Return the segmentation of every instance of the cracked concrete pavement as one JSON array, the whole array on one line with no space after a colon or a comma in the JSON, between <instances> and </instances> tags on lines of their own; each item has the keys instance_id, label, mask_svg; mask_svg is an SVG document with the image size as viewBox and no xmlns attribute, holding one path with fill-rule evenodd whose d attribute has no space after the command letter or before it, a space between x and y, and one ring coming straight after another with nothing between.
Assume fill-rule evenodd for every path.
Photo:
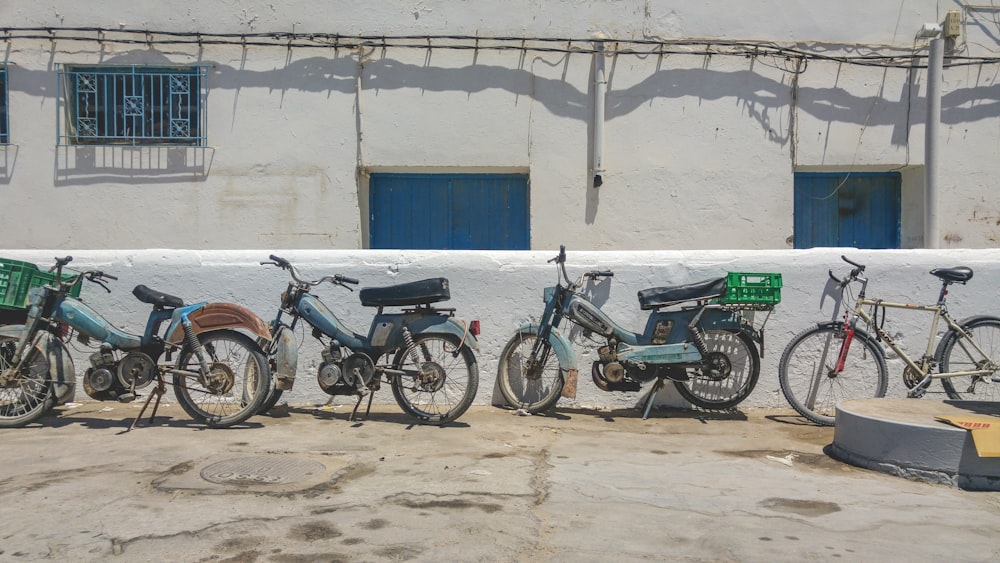
<instances>
[{"instance_id":1,"label":"cracked concrete pavement","mask_svg":"<svg viewBox=\"0 0 1000 563\"><path fill-rule=\"evenodd\" d=\"M326 410L308 406L292 407L282 415L256 417L238 429L210 430L191 423L178 406L162 407L156 420L125 433L136 411L133 405L88 403L60 409L28 428L0 430L4 463L0 467L0 560L147 561L581 561L697 560L774 561L826 560L993 561L1000 559L1000 492L971 492L850 467L825 455L834 430L809 425L789 410L749 409L724 413L658 409L647 421L636 410L557 409L548 416L515 416L513 411L477 405L450 427L420 426L389 405L377 406L365 421L348 423L349 406Z\"/></svg>"}]
</instances>

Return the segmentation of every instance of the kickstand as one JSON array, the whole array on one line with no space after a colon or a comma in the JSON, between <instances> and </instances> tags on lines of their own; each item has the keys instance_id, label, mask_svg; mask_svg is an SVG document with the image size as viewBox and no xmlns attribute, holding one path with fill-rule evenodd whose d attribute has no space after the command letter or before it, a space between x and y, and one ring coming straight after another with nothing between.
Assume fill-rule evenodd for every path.
<instances>
[{"instance_id":1,"label":"kickstand","mask_svg":"<svg viewBox=\"0 0 1000 563\"><path fill-rule=\"evenodd\" d=\"M142 417L154 395L156 398L149 421L152 424L162 396L165 392L165 388L162 379L150 393L144 403L142 408L126 432L131 431Z\"/></svg>"},{"instance_id":2,"label":"kickstand","mask_svg":"<svg viewBox=\"0 0 1000 563\"><path fill-rule=\"evenodd\" d=\"M349 421L354 422L356 414L361 402L362 402L365 394L359 393L358 398L351 415ZM368 393L369 398L366 410L364 417L367 418L370 413L371 406L374 395L374 393L370 391Z\"/></svg>"},{"instance_id":3,"label":"kickstand","mask_svg":"<svg viewBox=\"0 0 1000 563\"><path fill-rule=\"evenodd\" d=\"M664 381L662 377L657 379L647 395L644 405L643 420L647 420L655 398L658 393L664 386Z\"/></svg>"}]
</instances>

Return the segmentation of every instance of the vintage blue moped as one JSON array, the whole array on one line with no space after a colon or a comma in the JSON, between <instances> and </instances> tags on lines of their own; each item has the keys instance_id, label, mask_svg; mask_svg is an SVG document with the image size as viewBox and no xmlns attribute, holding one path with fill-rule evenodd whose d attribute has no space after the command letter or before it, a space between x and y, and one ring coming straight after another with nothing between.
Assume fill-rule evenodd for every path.
<instances>
[{"instance_id":1,"label":"vintage blue moped","mask_svg":"<svg viewBox=\"0 0 1000 563\"><path fill-rule=\"evenodd\" d=\"M382 383L390 384L396 401L405 412L423 423L441 425L455 420L465 412L474 400L478 385L478 364L473 349L477 349L478 323L455 320L454 310L431 305L450 298L449 282L443 277L379 288L364 288L359 295L362 306L378 308L367 335L358 334L347 328L321 300L310 292L312 288L326 282L352 290L347 284L358 285L358 280L337 274L311 281L305 280L288 260L272 255L261 265L273 265L289 272L291 279L282 295L278 312L270 327L271 337L265 350L271 359L276 386L261 412L273 407L283 392L292 389L296 377L298 349L294 333L301 318L312 329L311 333L322 345L322 358L316 375L320 388L329 395L352 395L358 397L349 420L354 420L362 399L367 395L369 414L374 393ZM403 307L402 312L384 313L384 307Z\"/></svg>"},{"instance_id":2,"label":"vintage blue moped","mask_svg":"<svg viewBox=\"0 0 1000 563\"><path fill-rule=\"evenodd\" d=\"M645 398L643 416L648 418L655 396L667 381L672 381L680 395L692 404L705 409L724 409L733 407L748 397L758 381L765 320L758 328L753 325L751 310L771 310L780 294L776 274L762 275L769 287L748 299L726 285L728 276L681 286L652 288L637 292L641 310L652 310L642 333L636 333L620 327L589 299L583 290L586 283L612 277L612 271L587 271L575 282L567 277L565 246L561 246L558 256L548 261L557 265L557 285L544 290L544 309L540 321L522 325L505 346L499 359L498 387L508 405L535 414L553 408L561 396L575 398L578 372L575 353L569 338L559 327L564 318L581 327L587 337L598 339L598 359L592 364L591 373L595 385L603 391L639 391L643 382L655 382Z\"/></svg>"},{"instance_id":3,"label":"vintage blue moped","mask_svg":"<svg viewBox=\"0 0 1000 563\"><path fill-rule=\"evenodd\" d=\"M85 279L111 291L103 282L117 277L98 270L81 271L77 275L63 277L63 269L73 257L56 258L54 282L28 290L28 311L25 324L0 327L0 427L22 427L42 417L75 381L74 366L66 345L75 335L80 344L96 349L89 357L90 365L82 379L85 392L96 400L135 401L143 388L154 385L129 430L133 428L155 396L151 418L155 416L169 374L179 404L195 420L210 427L228 427L243 422L258 411L271 385L271 373L256 339L271 339L265 323L247 308L229 303L200 303L185 305L182 299L138 285L132 292L137 299L153 306L143 335L134 335L117 328L87 304L72 296L73 289ZM176 363L170 360L176 352Z\"/></svg>"}]
</instances>

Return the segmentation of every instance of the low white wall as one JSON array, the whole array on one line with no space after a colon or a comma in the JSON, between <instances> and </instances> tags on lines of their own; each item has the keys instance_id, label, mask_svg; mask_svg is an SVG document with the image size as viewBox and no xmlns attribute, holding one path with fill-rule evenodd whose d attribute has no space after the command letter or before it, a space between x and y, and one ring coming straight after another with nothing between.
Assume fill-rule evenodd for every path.
<instances>
[{"instance_id":1,"label":"low white wall","mask_svg":"<svg viewBox=\"0 0 1000 563\"><path fill-rule=\"evenodd\" d=\"M567 265L571 277L591 268L612 269L616 276L598 292L603 309L621 326L641 330L647 315L639 309L635 292L648 287L689 283L723 275L729 271L783 273L782 301L767 323L760 381L744 407L786 407L778 386L777 365L783 348L794 335L816 321L833 317L835 301L824 296L829 268L840 276L849 271L840 254L868 265L869 296L899 301L934 303L940 286L927 272L935 267L970 266L976 274L968 286L953 286L949 298L950 311L957 319L976 314L1000 314L1000 250L904 250L884 251L833 249L750 251L575 251L569 247ZM498 354L517 326L542 312L542 289L556 282L556 268L547 262L557 250L522 252L480 251L322 251L292 250L273 252L293 262L307 278L339 273L361 280L359 287L382 286L440 276L450 278L452 299L445 306L457 308L459 318L481 320L479 347L480 386L476 404L499 403L495 387ZM0 250L0 256L50 266L55 256L74 255L73 267L98 268L119 277L108 294L94 284L85 284L82 297L115 324L131 332L141 333L150 308L130 295L133 287L140 284L182 297L186 301L231 301L249 307L267 321L273 318L288 275L277 268L259 266L272 251L198 251L174 250L111 251ZM562 399L561 406L620 407L637 405L641 393L603 393L589 381L590 364L595 358L594 346L578 336L575 340L581 377L577 400ZM285 396L290 404L320 404L329 400L314 380L319 351L308 331L303 336L296 388ZM332 285L314 290L345 324L364 334L376 309L361 307L356 294ZM929 315L896 310L890 311L886 325L912 355L919 357L929 328ZM890 396L902 397L901 363L890 356ZM74 358L78 375L87 369L89 350L74 342ZM685 406L671 387L659 395L659 405ZM393 403L391 392L384 388L374 399L379 403ZM81 390L75 399L90 400Z\"/></svg>"}]
</instances>

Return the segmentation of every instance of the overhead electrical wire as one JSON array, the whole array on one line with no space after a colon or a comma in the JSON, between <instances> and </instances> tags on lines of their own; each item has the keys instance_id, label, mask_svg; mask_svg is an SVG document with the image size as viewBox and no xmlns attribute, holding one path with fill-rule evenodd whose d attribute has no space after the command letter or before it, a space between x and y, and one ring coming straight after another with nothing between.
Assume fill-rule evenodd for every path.
<instances>
[{"instance_id":1,"label":"overhead electrical wire","mask_svg":"<svg viewBox=\"0 0 1000 563\"><path fill-rule=\"evenodd\" d=\"M87 27L0 27L0 41L23 40L82 41L105 43L155 45L226 45L257 47L348 49L355 48L388 48L519 51L592 54L601 51L608 55L671 55L765 57L823 61L862 66L910 69L927 67L927 57L919 47L911 49L888 45L808 44L800 43L784 45L771 41L708 39L596 39L455 35L347 35L330 33L277 32L232 33L209 33ZM1000 56L962 56L948 56L945 64L949 67L1000 63Z\"/></svg>"}]
</instances>

